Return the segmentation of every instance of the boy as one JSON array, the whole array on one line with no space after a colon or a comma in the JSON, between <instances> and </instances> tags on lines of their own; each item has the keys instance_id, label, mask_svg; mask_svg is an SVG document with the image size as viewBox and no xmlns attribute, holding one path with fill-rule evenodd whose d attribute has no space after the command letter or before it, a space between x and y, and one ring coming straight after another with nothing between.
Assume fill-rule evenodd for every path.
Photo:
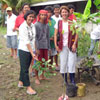
<instances>
[{"instance_id":1,"label":"boy","mask_svg":"<svg viewBox=\"0 0 100 100\"><path fill-rule=\"evenodd\" d=\"M38 16L37 17L37 21L35 25L36 27L36 52L38 55L39 62L40 60L41 62L43 57L47 62L48 58L48 50L50 49L50 45L49 30L48 22L47 13L49 13L45 10L40 10ZM36 78L35 82L36 84L40 84L39 78L38 75L38 71L36 71ZM41 80L45 80L46 78L44 76L44 72L41 76ZM44 67L43 64L42 67Z\"/></svg>"},{"instance_id":2,"label":"boy","mask_svg":"<svg viewBox=\"0 0 100 100\"><path fill-rule=\"evenodd\" d=\"M48 11L48 23L50 31L50 42L51 54L49 54L51 61L51 66L53 63L53 57L57 55L57 52L55 48L54 41L54 29L55 31L54 27L56 23L56 21L55 20L51 18L53 11L52 7L50 6L46 6L44 9Z\"/></svg>"},{"instance_id":3,"label":"boy","mask_svg":"<svg viewBox=\"0 0 100 100\"><path fill-rule=\"evenodd\" d=\"M52 17L56 22L57 24L60 19L61 21L60 10L60 5L54 5L53 9L54 15ZM55 57L56 69L58 72L60 70L58 64L58 55L56 53Z\"/></svg>"}]
</instances>

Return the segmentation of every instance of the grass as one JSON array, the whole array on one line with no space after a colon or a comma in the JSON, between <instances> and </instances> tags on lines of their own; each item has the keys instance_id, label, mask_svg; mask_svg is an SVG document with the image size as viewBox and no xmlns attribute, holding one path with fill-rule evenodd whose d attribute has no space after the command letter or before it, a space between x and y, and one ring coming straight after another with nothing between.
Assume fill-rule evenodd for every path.
<instances>
[{"instance_id":1,"label":"grass","mask_svg":"<svg viewBox=\"0 0 100 100\"><path fill-rule=\"evenodd\" d=\"M0 26L0 34L5 35L7 31L6 28L7 27L4 27Z\"/></svg>"}]
</instances>

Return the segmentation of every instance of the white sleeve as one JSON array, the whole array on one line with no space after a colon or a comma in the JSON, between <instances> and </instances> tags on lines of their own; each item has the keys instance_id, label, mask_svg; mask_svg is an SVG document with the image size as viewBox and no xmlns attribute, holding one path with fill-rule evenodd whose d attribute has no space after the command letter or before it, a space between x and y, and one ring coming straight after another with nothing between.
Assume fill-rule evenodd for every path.
<instances>
[{"instance_id":1,"label":"white sleeve","mask_svg":"<svg viewBox=\"0 0 100 100\"><path fill-rule=\"evenodd\" d=\"M26 27L21 27L20 25L19 30L19 40L24 42L26 44L30 44L30 41L28 37L28 32Z\"/></svg>"},{"instance_id":2,"label":"white sleeve","mask_svg":"<svg viewBox=\"0 0 100 100\"><path fill-rule=\"evenodd\" d=\"M56 29L58 29L58 21L56 21L56 23L54 27Z\"/></svg>"}]
</instances>

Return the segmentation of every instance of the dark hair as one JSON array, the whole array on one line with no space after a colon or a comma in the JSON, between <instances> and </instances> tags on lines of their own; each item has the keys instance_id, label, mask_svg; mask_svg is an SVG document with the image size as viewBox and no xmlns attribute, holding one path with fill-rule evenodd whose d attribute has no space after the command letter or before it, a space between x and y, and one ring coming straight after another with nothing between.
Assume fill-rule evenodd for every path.
<instances>
[{"instance_id":1,"label":"dark hair","mask_svg":"<svg viewBox=\"0 0 100 100\"><path fill-rule=\"evenodd\" d=\"M71 8L75 10L75 6L71 4L69 4L68 7L70 10Z\"/></svg>"},{"instance_id":2,"label":"dark hair","mask_svg":"<svg viewBox=\"0 0 100 100\"><path fill-rule=\"evenodd\" d=\"M55 8L60 8L60 5L54 5L53 7L53 11Z\"/></svg>"},{"instance_id":3,"label":"dark hair","mask_svg":"<svg viewBox=\"0 0 100 100\"><path fill-rule=\"evenodd\" d=\"M28 5L29 7L31 6L27 3L24 3L22 6L21 10L23 10L24 6Z\"/></svg>"},{"instance_id":4,"label":"dark hair","mask_svg":"<svg viewBox=\"0 0 100 100\"><path fill-rule=\"evenodd\" d=\"M29 11L28 10L24 16L24 19L27 20L27 16L31 14L35 14L33 15L37 14L34 12L36 11L30 10Z\"/></svg>"},{"instance_id":5,"label":"dark hair","mask_svg":"<svg viewBox=\"0 0 100 100\"><path fill-rule=\"evenodd\" d=\"M52 6L47 6L43 9L51 12L53 12Z\"/></svg>"}]
</instances>

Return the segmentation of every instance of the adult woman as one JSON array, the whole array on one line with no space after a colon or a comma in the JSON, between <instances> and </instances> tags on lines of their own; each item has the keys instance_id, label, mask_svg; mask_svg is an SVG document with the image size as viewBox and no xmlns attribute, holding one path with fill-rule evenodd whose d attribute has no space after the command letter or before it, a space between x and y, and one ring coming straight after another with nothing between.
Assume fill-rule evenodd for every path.
<instances>
[{"instance_id":1,"label":"adult woman","mask_svg":"<svg viewBox=\"0 0 100 100\"><path fill-rule=\"evenodd\" d=\"M77 43L78 35L76 34L72 35L72 33L70 29L71 21L68 20L69 12L69 10L67 6L62 6L60 9L61 17L62 15L62 20L61 20L58 22L59 24L60 25L56 24L55 27L55 34L54 38L55 46L57 50L60 54L60 72L64 78L64 74L65 76L65 81L67 84L67 72L69 72L70 78L71 83L75 83L75 69L76 55L76 51ZM59 30L60 37L60 41L57 43L57 36Z\"/></svg>"},{"instance_id":2,"label":"adult woman","mask_svg":"<svg viewBox=\"0 0 100 100\"><path fill-rule=\"evenodd\" d=\"M34 24L32 24L33 20L34 20L34 16L35 12L31 10L27 12L24 16L25 21L23 22L19 28L19 39L20 37L19 45L18 50L19 48L19 57L21 69L20 71L20 75L18 87L21 87L26 86L27 88L27 93L30 94L36 94L36 91L31 88L30 84L29 75L28 76L29 72L29 68L32 58L37 59L36 55L32 52L35 51L35 35L36 33Z\"/></svg>"}]
</instances>

